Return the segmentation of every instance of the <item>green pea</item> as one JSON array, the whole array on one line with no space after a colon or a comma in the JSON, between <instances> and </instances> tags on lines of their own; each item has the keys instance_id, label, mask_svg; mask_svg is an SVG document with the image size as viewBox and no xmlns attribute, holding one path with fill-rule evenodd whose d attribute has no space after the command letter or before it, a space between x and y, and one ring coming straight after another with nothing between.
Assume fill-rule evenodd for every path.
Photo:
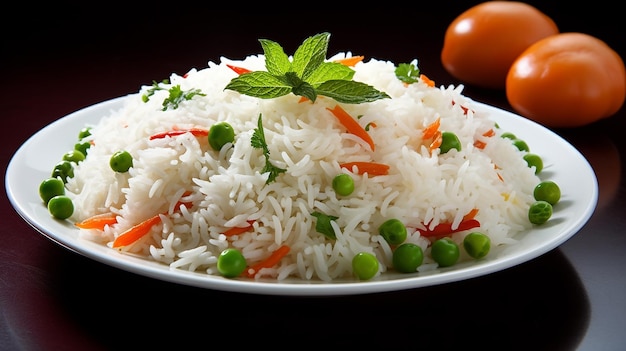
<instances>
[{"instance_id":1,"label":"green pea","mask_svg":"<svg viewBox=\"0 0 626 351\"><path fill-rule=\"evenodd\" d=\"M219 151L225 144L233 142L235 133L231 125L226 122L219 122L212 125L209 131L208 141L210 145L214 150Z\"/></svg>"},{"instance_id":2,"label":"green pea","mask_svg":"<svg viewBox=\"0 0 626 351\"><path fill-rule=\"evenodd\" d=\"M222 251L218 257L217 266L218 272L223 276L229 278L237 277L243 273L247 266L245 258L239 249L229 248Z\"/></svg>"},{"instance_id":3,"label":"green pea","mask_svg":"<svg viewBox=\"0 0 626 351\"><path fill-rule=\"evenodd\" d=\"M491 242L490 238L486 234L479 232L472 232L465 236L463 243L463 247L470 257L477 259L483 258L489 253L490 249Z\"/></svg>"},{"instance_id":4,"label":"green pea","mask_svg":"<svg viewBox=\"0 0 626 351\"><path fill-rule=\"evenodd\" d=\"M74 208L72 201L68 196L64 195L58 195L53 197L48 201L47 206L49 212L54 218L63 220L69 218L73 214Z\"/></svg>"},{"instance_id":5,"label":"green pea","mask_svg":"<svg viewBox=\"0 0 626 351\"><path fill-rule=\"evenodd\" d=\"M39 190L39 194L41 198L46 205L52 197L59 195L64 195L65 191L64 182L59 178L49 178L44 180L40 183Z\"/></svg>"},{"instance_id":6,"label":"green pea","mask_svg":"<svg viewBox=\"0 0 626 351\"><path fill-rule=\"evenodd\" d=\"M448 237L444 237L435 241L431 247L431 255L434 261L438 263L440 267L448 267L454 265L458 260L460 256L460 251L458 245L452 239Z\"/></svg>"},{"instance_id":7,"label":"green pea","mask_svg":"<svg viewBox=\"0 0 626 351\"><path fill-rule=\"evenodd\" d=\"M458 151L462 150L461 149L461 144L458 138L455 133L449 132L442 132L442 141L440 146L441 154L442 154L446 153L452 149L456 149Z\"/></svg>"},{"instance_id":8,"label":"green pea","mask_svg":"<svg viewBox=\"0 0 626 351\"><path fill-rule=\"evenodd\" d=\"M529 147L526 142L520 139L515 139L511 142L513 142L513 145L517 147L520 151L524 151L527 152L530 150Z\"/></svg>"},{"instance_id":9,"label":"green pea","mask_svg":"<svg viewBox=\"0 0 626 351\"><path fill-rule=\"evenodd\" d=\"M80 152L84 155L86 156L89 148L91 147L91 143L89 142L79 142L74 145L74 150L76 150Z\"/></svg>"},{"instance_id":10,"label":"green pea","mask_svg":"<svg viewBox=\"0 0 626 351\"><path fill-rule=\"evenodd\" d=\"M66 160L62 160L64 161L61 161L55 165L51 174L52 179L53 178L57 178L61 179L64 183L67 183L67 179L73 177L74 175L74 171L73 166L71 162Z\"/></svg>"},{"instance_id":11,"label":"green pea","mask_svg":"<svg viewBox=\"0 0 626 351\"><path fill-rule=\"evenodd\" d=\"M126 151L122 150L116 152L111 156L110 161L110 166L113 171L121 173L127 172L133 165L133 160L131 154Z\"/></svg>"},{"instance_id":12,"label":"green pea","mask_svg":"<svg viewBox=\"0 0 626 351\"><path fill-rule=\"evenodd\" d=\"M543 168L543 162L540 156L530 153L528 153L523 156L523 158L527 163L530 168L535 167L535 174L537 174L541 172Z\"/></svg>"},{"instance_id":13,"label":"green pea","mask_svg":"<svg viewBox=\"0 0 626 351\"><path fill-rule=\"evenodd\" d=\"M344 196L348 196L353 192L355 187L353 178L349 174L341 173L333 178L332 182L332 186L335 191L338 195Z\"/></svg>"},{"instance_id":14,"label":"green pea","mask_svg":"<svg viewBox=\"0 0 626 351\"><path fill-rule=\"evenodd\" d=\"M69 151L63 155L62 160L71 162L78 163L84 160L85 158L85 154L80 151L76 149L72 149L74 150Z\"/></svg>"},{"instance_id":15,"label":"green pea","mask_svg":"<svg viewBox=\"0 0 626 351\"><path fill-rule=\"evenodd\" d=\"M405 273L412 273L416 272L418 267L423 263L423 251L420 246L412 243L404 243L396 248L393 253L392 258L392 262L395 269L400 272Z\"/></svg>"},{"instance_id":16,"label":"green pea","mask_svg":"<svg viewBox=\"0 0 626 351\"><path fill-rule=\"evenodd\" d=\"M91 135L91 128L89 127L84 127L79 131L78 138L79 141Z\"/></svg>"},{"instance_id":17,"label":"green pea","mask_svg":"<svg viewBox=\"0 0 626 351\"><path fill-rule=\"evenodd\" d=\"M379 234L391 245L398 245L402 243L406 240L407 236L407 230L405 225L399 220L394 218L387 220L379 226Z\"/></svg>"},{"instance_id":18,"label":"green pea","mask_svg":"<svg viewBox=\"0 0 626 351\"><path fill-rule=\"evenodd\" d=\"M535 202L530 206L528 214L529 221L534 224L542 224L548 221L552 215L553 211L552 205L546 201L540 200Z\"/></svg>"},{"instance_id":19,"label":"green pea","mask_svg":"<svg viewBox=\"0 0 626 351\"><path fill-rule=\"evenodd\" d=\"M352 262L352 268L354 273L358 279L363 280L368 280L374 277L377 273L379 269L379 263L375 255L367 252L360 252L353 257Z\"/></svg>"},{"instance_id":20,"label":"green pea","mask_svg":"<svg viewBox=\"0 0 626 351\"><path fill-rule=\"evenodd\" d=\"M501 134L502 139L503 138L507 138L513 140L517 139L517 137L512 133L509 132L505 132Z\"/></svg>"},{"instance_id":21,"label":"green pea","mask_svg":"<svg viewBox=\"0 0 626 351\"><path fill-rule=\"evenodd\" d=\"M554 205L559 201L561 196L561 192L559 186L553 181L546 180L548 181L543 181L538 184L534 189L533 193L535 200L542 200Z\"/></svg>"}]
</instances>

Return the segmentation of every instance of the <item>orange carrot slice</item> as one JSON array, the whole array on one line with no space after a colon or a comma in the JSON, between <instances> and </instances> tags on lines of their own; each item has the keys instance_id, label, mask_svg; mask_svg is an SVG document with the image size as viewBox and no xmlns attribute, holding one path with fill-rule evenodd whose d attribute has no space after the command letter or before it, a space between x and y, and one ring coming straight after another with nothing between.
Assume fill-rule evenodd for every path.
<instances>
[{"instance_id":1,"label":"orange carrot slice","mask_svg":"<svg viewBox=\"0 0 626 351\"><path fill-rule=\"evenodd\" d=\"M486 147L486 143L480 140L475 140L473 144L474 146L475 147L479 149L484 149Z\"/></svg>"},{"instance_id":2,"label":"orange carrot slice","mask_svg":"<svg viewBox=\"0 0 626 351\"><path fill-rule=\"evenodd\" d=\"M442 134L440 131L436 131L434 136L433 139L433 140L429 146L429 151L431 152L440 147L443 141Z\"/></svg>"},{"instance_id":3,"label":"orange carrot slice","mask_svg":"<svg viewBox=\"0 0 626 351\"><path fill-rule=\"evenodd\" d=\"M290 251L290 247L286 245L282 245L276 250L268 257L264 260L250 267L245 270L245 275L249 278L253 278L261 269L266 268L270 268L274 266Z\"/></svg>"},{"instance_id":4,"label":"orange carrot slice","mask_svg":"<svg viewBox=\"0 0 626 351\"><path fill-rule=\"evenodd\" d=\"M495 133L494 129L490 128L490 129L483 133L482 136L489 137L495 136L496 133Z\"/></svg>"},{"instance_id":5,"label":"orange carrot slice","mask_svg":"<svg viewBox=\"0 0 626 351\"><path fill-rule=\"evenodd\" d=\"M425 75L424 74L420 74L420 80L422 81L430 87L434 87L435 86L435 82L429 78Z\"/></svg>"},{"instance_id":6,"label":"orange carrot slice","mask_svg":"<svg viewBox=\"0 0 626 351\"><path fill-rule=\"evenodd\" d=\"M105 225L112 225L117 223L117 215L113 213L103 213L88 218L80 222L75 223L75 226L82 229L95 229L104 230Z\"/></svg>"},{"instance_id":7,"label":"orange carrot slice","mask_svg":"<svg viewBox=\"0 0 626 351\"><path fill-rule=\"evenodd\" d=\"M440 117L438 117L438 118L427 126L426 127L422 132L422 138L425 139L432 139L439 130L440 124Z\"/></svg>"},{"instance_id":8,"label":"orange carrot slice","mask_svg":"<svg viewBox=\"0 0 626 351\"><path fill-rule=\"evenodd\" d=\"M228 237L235 235L237 235L245 232L249 230L253 227L254 220L249 220L247 226L241 227L233 227L228 229L221 234L223 234Z\"/></svg>"},{"instance_id":9,"label":"orange carrot slice","mask_svg":"<svg viewBox=\"0 0 626 351\"><path fill-rule=\"evenodd\" d=\"M121 234L114 240L113 244L113 248L117 248L129 245L135 242L147 234L153 226L161 222L161 218L159 214L157 214L130 228Z\"/></svg>"},{"instance_id":10,"label":"orange carrot slice","mask_svg":"<svg viewBox=\"0 0 626 351\"><path fill-rule=\"evenodd\" d=\"M364 56L352 56L354 57L349 57L342 59L335 60L334 62L342 64L348 66L353 66L357 64L355 63L361 62L364 58Z\"/></svg>"},{"instance_id":11,"label":"orange carrot slice","mask_svg":"<svg viewBox=\"0 0 626 351\"><path fill-rule=\"evenodd\" d=\"M358 174L362 174L366 173L373 176L382 175L387 175L390 167L386 164L372 162L362 161L357 161L353 162L340 163L340 167L347 169L352 172L353 167L356 166L358 170Z\"/></svg>"},{"instance_id":12,"label":"orange carrot slice","mask_svg":"<svg viewBox=\"0 0 626 351\"><path fill-rule=\"evenodd\" d=\"M478 212L479 211L478 208L475 208L471 210L463 217L462 221L467 221L474 218Z\"/></svg>"},{"instance_id":13,"label":"orange carrot slice","mask_svg":"<svg viewBox=\"0 0 626 351\"><path fill-rule=\"evenodd\" d=\"M333 109L327 108L339 121L349 132L359 137L369 144L372 151L376 149L373 141L371 137L365 129L349 114L339 105L336 105Z\"/></svg>"}]
</instances>

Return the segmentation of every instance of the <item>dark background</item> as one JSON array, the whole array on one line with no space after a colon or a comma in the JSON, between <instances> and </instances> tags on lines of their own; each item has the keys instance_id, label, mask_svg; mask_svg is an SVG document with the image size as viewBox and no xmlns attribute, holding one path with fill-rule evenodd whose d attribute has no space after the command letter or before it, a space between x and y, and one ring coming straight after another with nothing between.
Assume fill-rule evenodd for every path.
<instances>
[{"instance_id":1,"label":"dark background","mask_svg":"<svg viewBox=\"0 0 626 351\"><path fill-rule=\"evenodd\" d=\"M488 276L432 287L386 293L338 297L278 297L212 291L154 280L99 264L56 245L28 226L16 213L3 194L0 231L0 350L87 350L171 348L182 349L192 345L207 349L242 346L279 348L320 347L382 347L454 349L466 347L506 350L620 350L626 348L626 279L623 273L626 262L625 214L626 200L624 168L626 111L623 107L616 115L588 126L556 131L587 156L598 177L600 189L598 208L586 226L564 245L536 259ZM456 16L479 1L440 1L427 5L420 2L389 4L342 3L327 2L250 5L227 3L178 1L166 3L139 2L19 3L3 12L0 97L5 145L0 149L3 165L29 136L57 119L86 106L137 91L143 85L217 61L223 56L237 60L261 52L259 37L279 42L291 54L306 37L325 31L331 32L329 55L342 51L402 63L417 58L420 69L440 85L461 84L444 71L439 58L445 28ZM599 37L626 58L624 16L616 4L600 0L577 6L568 1L529 2L554 19L561 31L579 31ZM464 92L471 98L510 110L503 91L466 86Z\"/></svg>"}]
</instances>

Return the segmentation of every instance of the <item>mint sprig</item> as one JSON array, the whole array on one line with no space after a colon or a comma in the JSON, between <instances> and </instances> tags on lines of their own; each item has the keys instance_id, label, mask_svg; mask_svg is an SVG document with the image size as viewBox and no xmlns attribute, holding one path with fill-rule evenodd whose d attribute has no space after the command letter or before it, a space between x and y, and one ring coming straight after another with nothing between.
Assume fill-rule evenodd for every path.
<instances>
[{"instance_id":1,"label":"mint sprig","mask_svg":"<svg viewBox=\"0 0 626 351\"><path fill-rule=\"evenodd\" d=\"M231 80L225 89L233 90L246 95L266 99L276 98L291 93L299 96L303 96L314 102L318 95L326 96L343 103L355 104L370 102L389 97L386 93L382 92L367 84L351 80L355 72L350 67L334 62L326 62L326 56L330 34L325 32L308 38L298 47L291 60L278 43L265 39L259 39L264 52L266 71L255 71L239 75Z\"/></svg>"}]
</instances>

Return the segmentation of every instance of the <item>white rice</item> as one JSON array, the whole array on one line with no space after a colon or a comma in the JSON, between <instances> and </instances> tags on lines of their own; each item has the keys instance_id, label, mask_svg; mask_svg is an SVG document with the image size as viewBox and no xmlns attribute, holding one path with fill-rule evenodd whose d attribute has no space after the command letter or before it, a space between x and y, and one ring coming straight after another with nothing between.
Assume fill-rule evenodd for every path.
<instances>
[{"instance_id":1,"label":"white rice","mask_svg":"<svg viewBox=\"0 0 626 351\"><path fill-rule=\"evenodd\" d=\"M94 143L84 161L77 165L67 186L76 208L72 220L79 221L97 214L111 211L118 214L118 223L101 231L81 230L82 237L109 245L124 230L158 213L167 213L148 235L121 251L143 256L178 269L217 274L217 256L227 247L241 249L249 265L261 261L281 245L288 245L291 251L275 267L262 270L255 278L295 279L328 281L353 277L351 259L358 252L369 252L376 255L380 263L379 275L391 270L392 249L378 233L379 224L390 218L399 218L409 229L408 241L420 245L427 255L421 271L436 267L428 253L428 240L415 229L451 221L455 227L471 209L478 209L479 230L491 236L492 247L514 244L516 235L530 227L527 215L534 186L540 181L510 140L499 136L502 132L484 112L475 111L473 102L462 94L462 86L430 87L421 82L406 86L394 76L395 63L373 59L356 64L354 80L369 84L392 97L373 102L340 105L363 125L376 123L369 133L377 145L373 153L365 142L348 132L326 108L333 108L337 101L320 96L315 103L300 101L300 97L291 94L275 99L253 98L224 88L236 75L226 63L254 70L264 70L264 56L259 54L239 61L222 58L219 63L209 62L207 68L169 77L171 85L180 85L183 90L199 89L205 94L184 102L176 109L162 110L162 102L168 95L167 90L157 91L145 104L141 98L149 86L125 98L123 107L93 126L90 138ZM150 135L178 128L209 128L218 121L228 121L236 132L235 142L218 153L210 148L206 139L187 134L150 141ZM437 118L441 118L441 130L455 132L462 144L462 150L440 155L438 149L431 154L421 136L422 130ZM273 164L286 169L274 182L266 184L267 174L260 174L266 160L259 149L252 148L250 141L260 113ZM389 174L380 176L359 175L341 168L339 164L347 161L372 161L389 165ZM110 169L109 159L117 150L126 150L133 155L133 166L127 173L117 174ZM348 196L339 196L331 189L332 178L342 172L350 174L355 179L355 192ZM315 211L338 217L332 224L337 238L332 240L315 231L316 218L310 214ZM246 225L248 221L255 221L253 230L228 238L222 234L227 228ZM189 209L174 209L186 190L192 192L182 200L194 203ZM473 147L476 139L487 141L484 149ZM453 239L460 243L466 231L453 235ZM481 135L492 128L497 136L485 137ZM329 60L351 56L340 52Z\"/></svg>"}]
</instances>

